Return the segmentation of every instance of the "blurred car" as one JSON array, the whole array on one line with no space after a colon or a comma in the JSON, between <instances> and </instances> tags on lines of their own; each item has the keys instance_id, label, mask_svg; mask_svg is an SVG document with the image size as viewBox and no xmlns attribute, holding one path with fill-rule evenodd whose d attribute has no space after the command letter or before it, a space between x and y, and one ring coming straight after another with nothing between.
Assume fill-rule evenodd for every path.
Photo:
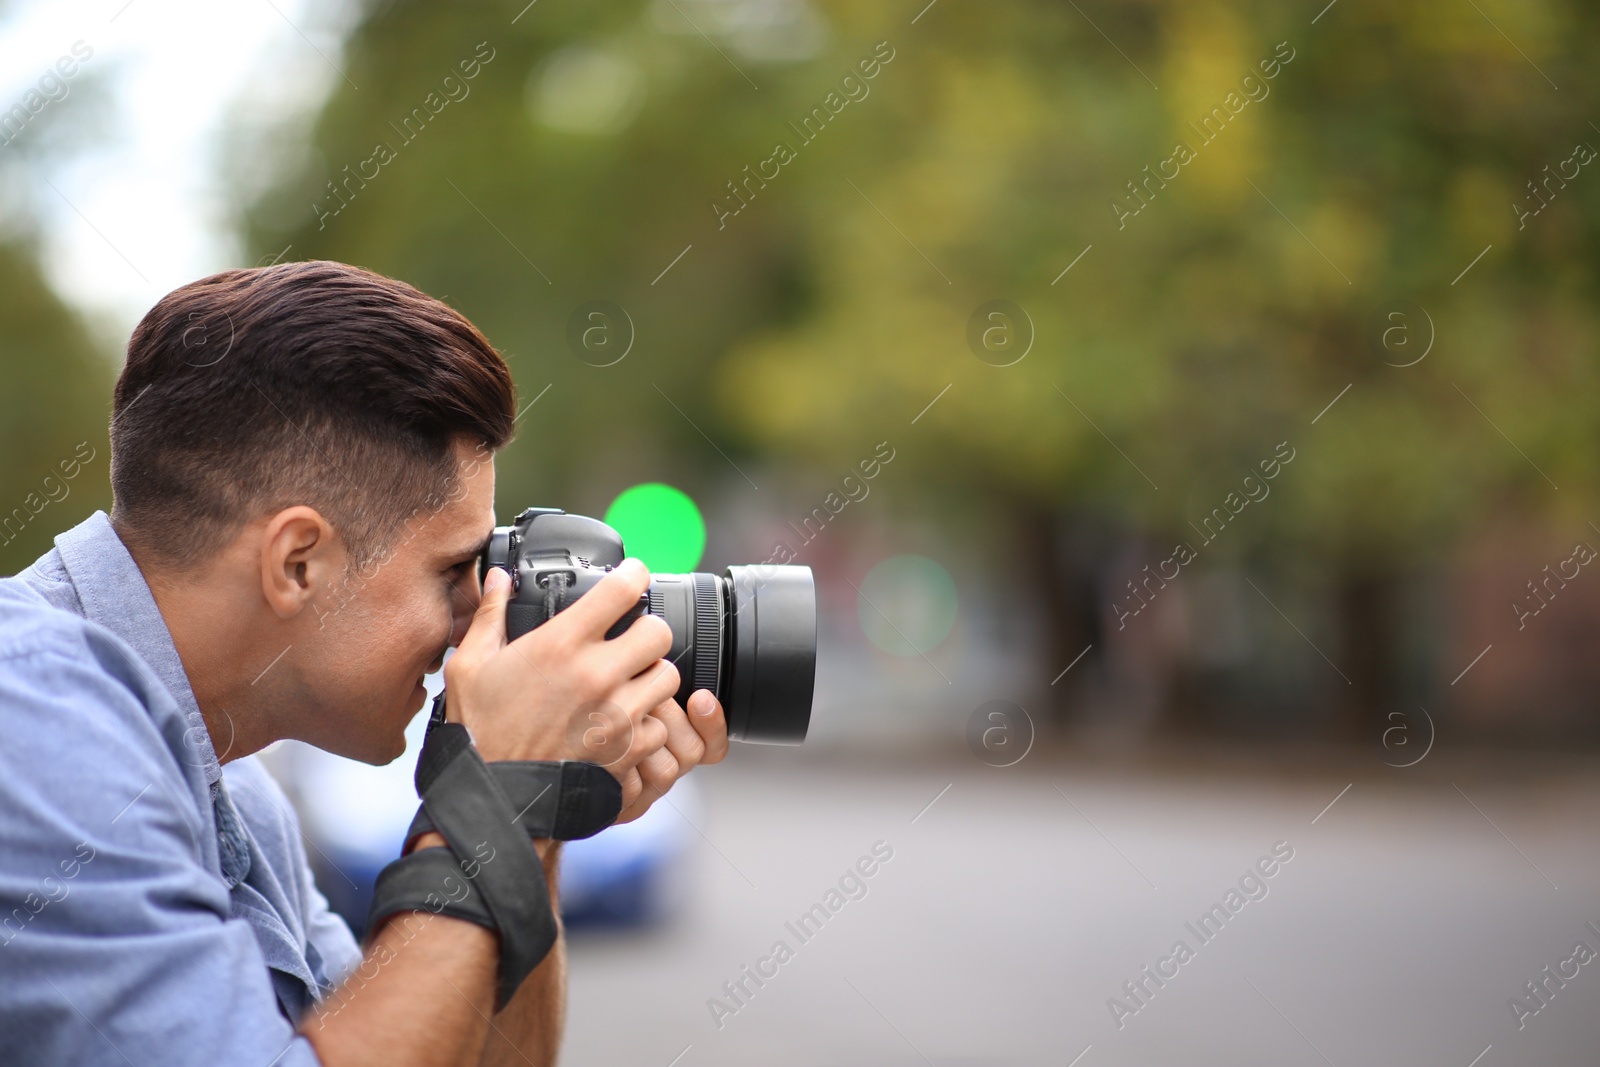
<instances>
[{"instance_id":1,"label":"blurred car","mask_svg":"<svg viewBox=\"0 0 1600 1067\"><path fill-rule=\"evenodd\" d=\"M317 885L360 938L379 871L397 857L418 804L413 776L428 717L426 705L408 727L406 752L388 765L376 767L332 755L298 741L282 741L262 753L262 760L284 787L299 813ZM571 930L588 927L643 928L669 920L682 902L687 874L686 852L702 805L697 783L686 777L639 819L609 828L594 837L565 844L560 869L560 902L563 920ZM437 675L428 678L429 704L442 683Z\"/></svg>"}]
</instances>

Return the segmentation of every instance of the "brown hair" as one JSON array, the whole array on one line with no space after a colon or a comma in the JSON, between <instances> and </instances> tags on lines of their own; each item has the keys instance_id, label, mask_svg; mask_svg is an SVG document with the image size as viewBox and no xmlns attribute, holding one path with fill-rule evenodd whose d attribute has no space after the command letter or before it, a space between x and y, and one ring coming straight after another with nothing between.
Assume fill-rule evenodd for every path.
<instances>
[{"instance_id":1,"label":"brown hair","mask_svg":"<svg viewBox=\"0 0 1600 1067\"><path fill-rule=\"evenodd\" d=\"M480 332L456 310L404 283L344 264L316 261L225 271L183 286L159 300L134 330L115 392L111 428L113 518L120 535L170 565L189 566L209 556L252 518L298 504L313 506L337 529L357 566L380 554L410 516L441 496L456 471L456 440L497 451L513 437L516 397L508 366Z\"/></svg>"}]
</instances>

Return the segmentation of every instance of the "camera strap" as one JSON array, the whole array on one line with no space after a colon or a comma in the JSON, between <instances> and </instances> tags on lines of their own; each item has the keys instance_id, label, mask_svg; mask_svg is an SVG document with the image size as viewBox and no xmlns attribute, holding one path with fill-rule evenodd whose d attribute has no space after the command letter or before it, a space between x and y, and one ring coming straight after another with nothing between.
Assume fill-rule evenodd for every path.
<instances>
[{"instance_id":1,"label":"camera strap","mask_svg":"<svg viewBox=\"0 0 1600 1067\"><path fill-rule=\"evenodd\" d=\"M368 920L368 940L386 917L401 911L431 911L475 922L499 933L500 961L496 1011L503 1009L529 973L545 958L558 937L558 926L550 905L544 868L531 839L518 821L518 811L474 748L464 725L448 722L431 725L417 763L416 786L432 828L443 836L450 847L424 849L395 860L379 875Z\"/></svg>"},{"instance_id":2,"label":"camera strap","mask_svg":"<svg viewBox=\"0 0 1600 1067\"><path fill-rule=\"evenodd\" d=\"M368 943L383 920L401 911L425 911L471 921L499 933L493 917L470 881L476 873L476 862L462 865L450 848L430 847L418 850L387 865L376 879L373 900L368 913L366 928Z\"/></svg>"},{"instance_id":3,"label":"camera strap","mask_svg":"<svg viewBox=\"0 0 1600 1067\"><path fill-rule=\"evenodd\" d=\"M518 813L518 821L530 837L575 840L590 837L614 823L622 808L622 790L614 775L592 762L570 761L496 761L485 764ZM420 834L436 829L424 805L417 813L405 836L407 844ZM428 729L430 733L445 720L445 695L442 691L435 699Z\"/></svg>"},{"instance_id":4,"label":"camera strap","mask_svg":"<svg viewBox=\"0 0 1600 1067\"><path fill-rule=\"evenodd\" d=\"M611 773L592 763L577 761L495 761L485 765L518 813L517 822L531 838L574 840L590 837L613 824L622 808L621 785ZM408 843L419 835L436 828L424 805L420 807L405 836Z\"/></svg>"}]
</instances>

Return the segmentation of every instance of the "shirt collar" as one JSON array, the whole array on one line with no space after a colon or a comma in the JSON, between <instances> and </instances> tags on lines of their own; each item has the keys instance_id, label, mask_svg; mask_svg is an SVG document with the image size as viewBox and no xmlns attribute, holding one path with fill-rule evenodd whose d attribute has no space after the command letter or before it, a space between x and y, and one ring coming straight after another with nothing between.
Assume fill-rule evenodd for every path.
<instances>
[{"instance_id":1,"label":"shirt collar","mask_svg":"<svg viewBox=\"0 0 1600 1067\"><path fill-rule=\"evenodd\" d=\"M202 768L208 785L214 787L223 772L178 652L146 580L103 510L94 512L88 519L57 537L54 545L82 606L85 618L109 629L128 644L164 684L189 722L184 741L190 750L185 759Z\"/></svg>"}]
</instances>

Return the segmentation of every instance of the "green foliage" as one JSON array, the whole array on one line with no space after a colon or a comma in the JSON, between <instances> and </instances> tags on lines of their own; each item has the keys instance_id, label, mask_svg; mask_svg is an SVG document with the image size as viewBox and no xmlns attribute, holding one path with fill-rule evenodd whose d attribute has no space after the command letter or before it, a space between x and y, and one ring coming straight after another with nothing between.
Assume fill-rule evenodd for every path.
<instances>
[{"instance_id":1,"label":"green foliage","mask_svg":"<svg viewBox=\"0 0 1600 1067\"><path fill-rule=\"evenodd\" d=\"M80 323L40 277L32 248L17 242L0 244L0 338L6 339L0 357L0 470L0 574L14 574L50 548L53 536L100 507L110 507L110 475L106 431L112 373L92 347Z\"/></svg>"},{"instance_id":2,"label":"green foliage","mask_svg":"<svg viewBox=\"0 0 1600 1067\"><path fill-rule=\"evenodd\" d=\"M0 337L5 339L0 362L0 516L0 574L15 573L51 547L54 535L110 501L106 425L113 374L95 352L76 316L59 301L40 276L32 247L15 242L0 244Z\"/></svg>"},{"instance_id":3,"label":"green foliage","mask_svg":"<svg viewBox=\"0 0 1600 1067\"><path fill-rule=\"evenodd\" d=\"M1117 5L938 3L910 24L921 5L818 3L832 29L824 50L802 63L758 62L715 28L713 4L534 5L501 4L378 6L351 39L344 64L360 91L340 84L315 128L313 162L282 178L251 218L255 251L356 261L448 296L509 353L527 402L550 382L503 467L502 500L555 499L598 472L609 484L730 473L700 430L728 453L843 467L871 440L904 439L905 473L932 491L1093 510L1177 535L1283 440L1301 453L1250 531L1257 544L1359 564L1433 554L1464 526L1511 507L1576 522L1596 504L1595 223L1600 177L1587 166L1522 230L1510 205L1580 140L1600 145L1582 104L1595 96L1596 11L1576 0L1464 5L1338 3L1326 11L1243 0L1159 0ZM358 162L482 40L495 59L323 228L310 208L345 164ZM622 304L638 329L633 352L613 368L584 364L565 343L567 316L593 298ZM549 117L587 112L549 87L557 71L619 69L638 81L611 130L580 131ZM967 317L995 297L1026 307L1038 338L1022 363L992 367L967 350ZM1400 369L1380 360L1374 318L1405 300L1425 307L1438 337L1424 362ZM792 129L882 40L895 54L809 145ZM1191 128L1265 61L1293 54L1208 144ZM797 154L731 218L728 182L772 155L779 141ZM1134 217L1129 183L1173 156L1180 141L1195 152ZM718 49L682 22L685 13L714 35ZM948 383L952 387L913 427L908 424Z\"/></svg>"}]
</instances>

